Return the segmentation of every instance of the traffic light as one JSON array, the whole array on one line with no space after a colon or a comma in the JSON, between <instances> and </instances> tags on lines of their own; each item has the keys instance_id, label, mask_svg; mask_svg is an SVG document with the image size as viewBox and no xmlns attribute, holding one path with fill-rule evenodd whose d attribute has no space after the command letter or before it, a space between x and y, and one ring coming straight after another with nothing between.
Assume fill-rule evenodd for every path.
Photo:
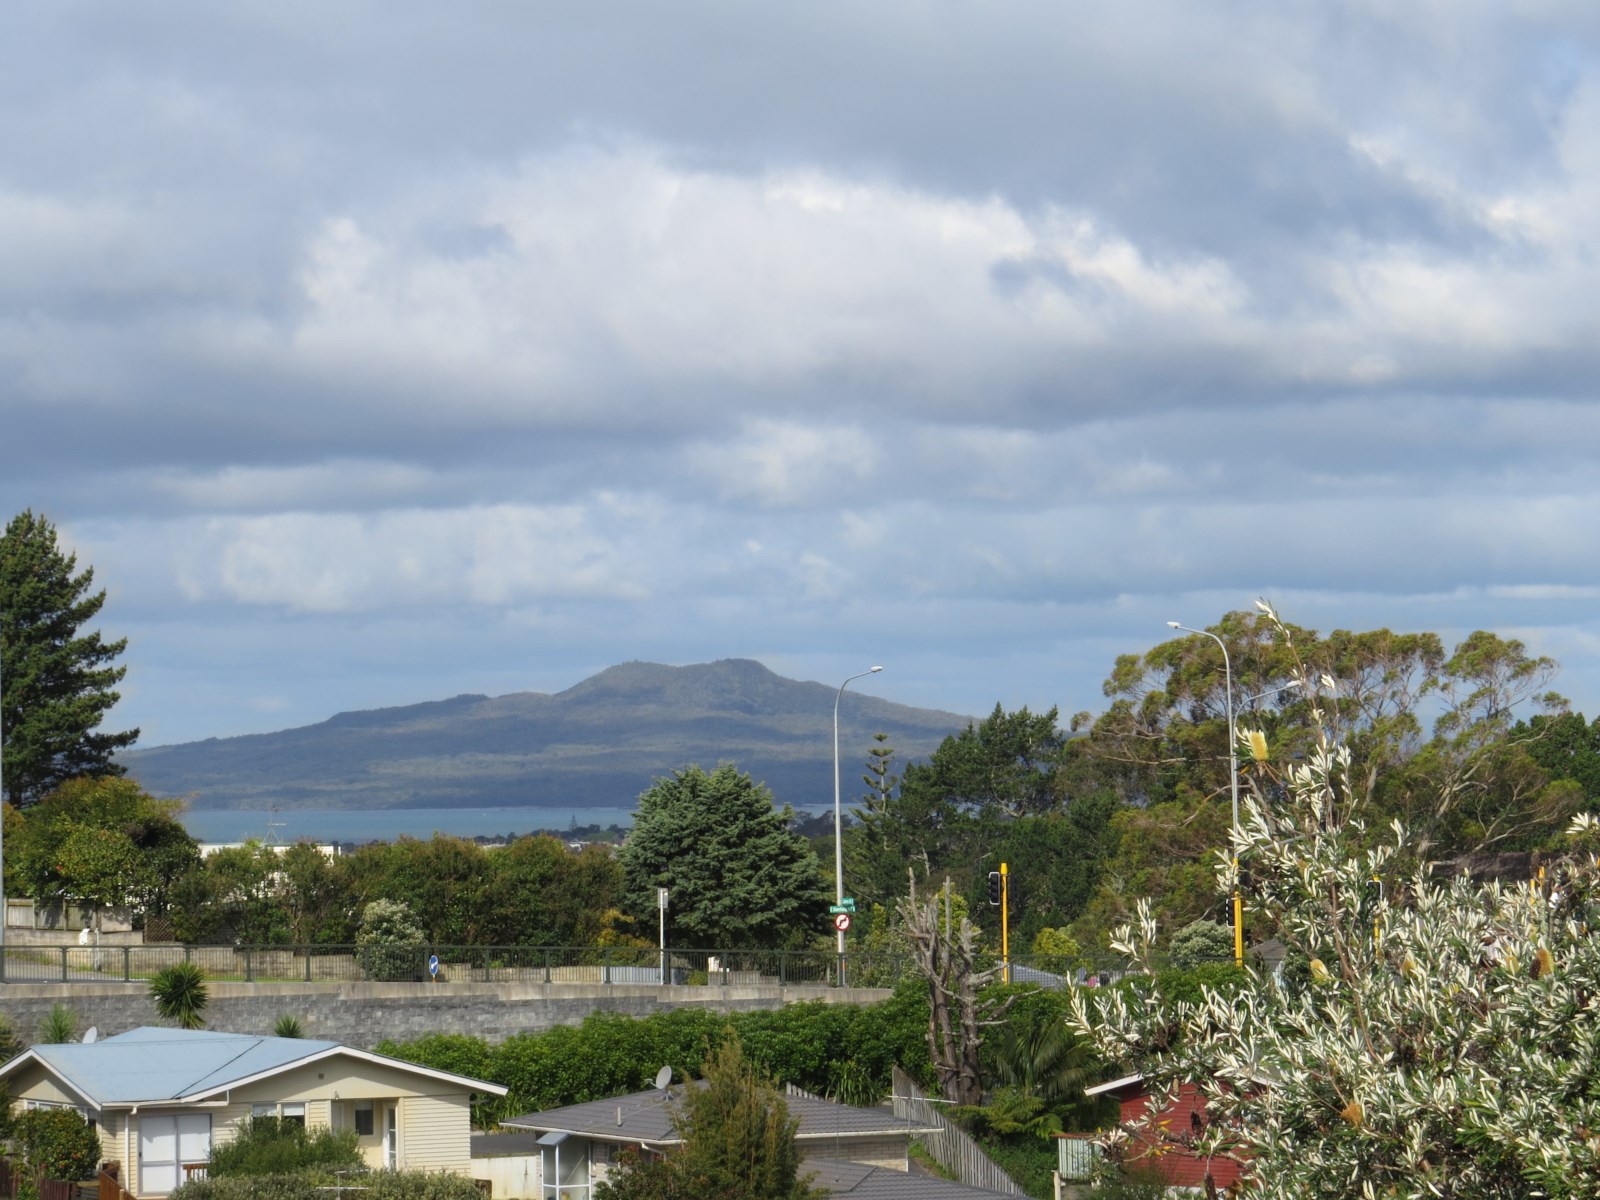
<instances>
[{"instance_id":1,"label":"traffic light","mask_svg":"<svg viewBox=\"0 0 1600 1200\"><path fill-rule=\"evenodd\" d=\"M999 871L991 871L988 876L988 903L993 906L1000 906L1002 902L1002 878Z\"/></svg>"}]
</instances>

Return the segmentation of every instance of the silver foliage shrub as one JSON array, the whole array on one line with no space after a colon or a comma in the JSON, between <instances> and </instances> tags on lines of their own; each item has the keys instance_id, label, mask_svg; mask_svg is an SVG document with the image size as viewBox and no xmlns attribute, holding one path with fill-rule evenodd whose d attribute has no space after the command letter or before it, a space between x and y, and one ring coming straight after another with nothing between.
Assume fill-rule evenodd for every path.
<instances>
[{"instance_id":1,"label":"silver foliage shrub","mask_svg":"<svg viewBox=\"0 0 1600 1200\"><path fill-rule=\"evenodd\" d=\"M1248 873L1253 909L1278 914L1283 940L1304 968L1282 981L1262 972L1250 987L1225 997L1207 990L1198 1003L1164 1003L1154 991L1115 989L1075 994L1072 1023L1108 1056L1144 1073L1167 1096L1187 1080L1208 1097L1208 1120L1196 1127L1162 1133L1201 1153L1248 1162L1246 1193L1263 1197L1460 1198L1600 1197L1600 953L1596 850L1600 826L1589 816L1574 819L1563 850L1533 884L1480 884L1398 866L1407 860L1408 834L1397 822L1379 836L1343 811L1349 753L1325 734L1309 759L1277 769L1241 729L1244 756L1258 775L1233 849ZM1143 903L1134 923L1113 933L1112 947L1148 962L1158 931ZM1136 1156L1137 1142L1118 1132L1106 1138L1111 1162ZM1224 893L1234 888L1234 867L1221 860L1217 880Z\"/></svg>"}]
</instances>

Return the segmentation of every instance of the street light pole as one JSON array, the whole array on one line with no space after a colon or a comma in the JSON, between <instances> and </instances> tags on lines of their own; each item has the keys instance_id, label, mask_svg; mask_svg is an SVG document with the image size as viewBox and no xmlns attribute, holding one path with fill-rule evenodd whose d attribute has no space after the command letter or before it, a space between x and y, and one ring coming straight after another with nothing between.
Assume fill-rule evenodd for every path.
<instances>
[{"instance_id":1,"label":"street light pole","mask_svg":"<svg viewBox=\"0 0 1600 1200\"><path fill-rule=\"evenodd\" d=\"M848 677L839 687L833 711L833 755L834 777L836 906L842 907L844 896L842 868L842 833L839 732L839 709L843 693L850 682L882 671L884 667L875 665L864 672ZM844 986L845 933L842 929L837 932L837 945L839 985Z\"/></svg>"},{"instance_id":2,"label":"street light pole","mask_svg":"<svg viewBox=\"0 0 1600 1200\"><path fill-rule=\"evenodd\" d=\"M1196 635L1208 637L1217 643L1224 657L1228 736L1229 748L1232 837L1235 842L1239 832L1239 814L1237 744L1231 676L1231 662L1225 642L1216 634L1187 627L1176 621L1167 621L1169 627ZM1231 841L1230 845L1235 877L1233 904L1234 944L1236 966L1243 967L1242 895L1239 887L1237 852Z\"/></svg>"}]
</instances>

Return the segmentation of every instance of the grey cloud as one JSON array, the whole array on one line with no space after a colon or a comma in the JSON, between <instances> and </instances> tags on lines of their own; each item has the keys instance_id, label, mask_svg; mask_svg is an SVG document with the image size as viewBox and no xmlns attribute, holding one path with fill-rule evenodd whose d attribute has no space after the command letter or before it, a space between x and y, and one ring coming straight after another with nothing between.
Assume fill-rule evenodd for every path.
<instances>
[{"instance_id":1,"label":"grey cloud","mask_svg":"<svg viewBox=\"0 0 1600 1200\"><path fill-rule=\"evenodd\" d=\"M559 687L622 657L686 661L749 653L815 678L892 655L895 698L980 713L994 702L1091 706L1111 658L1271 590L1303 624L1520 629L1570 659L1581 684L1600 662L1589 602L1600 367L1592 313L1600 185L1598 17L1579 5L1309 5L929 5L892 2L735 9L719 4L572 6L20 5L0 41L0 504L56 514L114 593L107 624L134 634L127 704L154 739L254 728L455 691Z\"/></svg>"}]
</instances>

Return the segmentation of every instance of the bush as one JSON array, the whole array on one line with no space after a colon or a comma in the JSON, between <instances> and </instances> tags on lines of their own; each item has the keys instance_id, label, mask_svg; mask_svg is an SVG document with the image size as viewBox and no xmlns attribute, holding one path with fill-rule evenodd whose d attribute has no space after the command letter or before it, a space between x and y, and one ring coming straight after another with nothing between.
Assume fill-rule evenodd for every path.
<instances>
[{"instance_id":1,"label":"bush","mask_svg":"<svg viewBox=\"0 0 1600 1200\"><path fill-rule=\"evenodd\" d=\"M95 1130L74 1110L62 1108L28 1110L15 1120L14 1134L30 1167L50 1180L79 1181L93 1176L101 1158L101 1145Z\"/></svg>"},{"instance_id":2,"label":"bush","mask_svg":"<svg viewBox=\"0 0 1600 1200\"><path fill-rule=\"evenodd\" d=\"M405 981L421 978L424 974L426 958L426 937L404 902L380 899L367 904L363 911L357 942L361 966L368 979L380 981Z\"/></svg>"},{"instance_id":3,"label":"bush","mask_svg":"<svg viewBox=\"0 0 1600 1200\"><path fill-rule=\"evenodd\" d=\"M1170 946L1170 963L1174 968L1187 969L1206 964L1233 963L1235 946L1233 932L1229 925L1205 919L1196 919L1173 934Z\"/></svg>"},{"instance_id":4,"label":"bush","mask_svg":"<svg viewBox=\"0 0 1600 1200\"><path fill-rule=\"evenodd\" d=\"M292 1175L210 1178L184 1184L169 1194L169 1200L326 1200L334 1178L329 1174L304 1173ZM357 1183L366 1191L359 1193L365 1200L482 1200L482 1194L471 1180L460 1176L416 1171L378 1171L359 1175Z\"/></svg>"},{"instance_id":5,"label":"bush","mask_svg":"<svg viewBox=\"0 0 1600 1200\"><path fill-rule=\"evenodd\" d=\"M191 962L180 962L158 971L150 980L149 991L161 1018L175 1021L181 1028L190 1030L199 1029L205 1024L202 1015L207 1005L209 997L204 974L200 967Z\"/></svg>"},{"instance_id":6,"label":"bush","mask_svg":"<svg viewBox=\"0 0 1600 1200\"><path fill-rule=\"evenodd\" d=\"M310 1171L326 1173L336 1168L360 1166L361 1162L355 1130L334 1131L323 1126L309 1132L300 1122L262 1116L244 1120L232 1141L213 1147L208 1174L215 1178L272 1176L304 1173Z\"/></svg>"}]
</instances>

